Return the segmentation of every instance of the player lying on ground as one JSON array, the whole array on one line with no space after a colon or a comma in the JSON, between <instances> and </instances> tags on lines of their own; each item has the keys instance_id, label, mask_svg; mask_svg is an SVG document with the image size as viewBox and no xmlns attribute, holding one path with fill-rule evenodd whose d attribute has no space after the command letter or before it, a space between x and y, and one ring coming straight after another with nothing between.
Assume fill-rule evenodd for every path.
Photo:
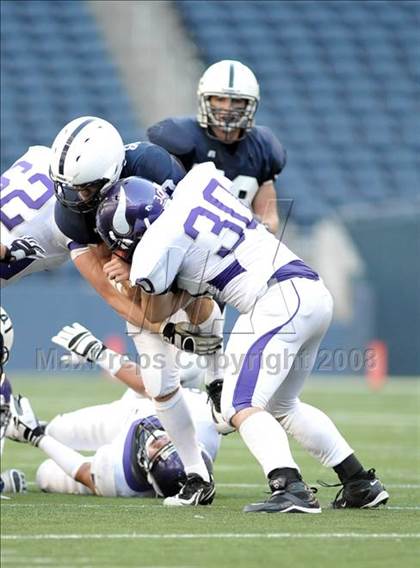
<instances>
[{"instance_id":1,"label":"player lying on ground","mask_svg":"<svg viewBox=\"0 0 420 568\"><path fill-rule=\"evenodd\" d=\"M110 249L124 249L132 259L130 277L132 285L140 288L148 319L169 317L171 310L171 286L186 290L192 295L207 293L239 310L240 314L227 343L225 354L227 362L222 397L223 417L236 428L265 473L272 493L268 501L245 506L245 512L295 512L318 513L321 508L311 489L303 482L299 468L291 453L287 437L287 432L325 466L334 468L344 487L334 502L336 508L370 508L386 502L389 496L372 470L365 470L331 420L321 411L300 401L299 395L313 367L320 344L332 318L333 299L318 274L308 266L253 218L251 211L229 192L231 182L219 173L211 162L197 166L179 183L170 200L163 202L154 185L136 177L120 181L108 191L97 212L97 229ZM207 489L205 482L195 479L184 486L178 495L167 500L169 504L200 502L200 497ZM281 356L281 362L274 371L266 362L269 356ZM166 380L167 393L173 388L170 378L160 377ZM144 373L145 386L153 378Z\"/></svg>"},{"instance_id":2,"label":"player lying on ground","mask_svg":"<svg viewBox=\"0 0 420 568\"><path fill-rule=\"evenodd\" d=\"M28 442L44 451L50 458L42 463L37 471L36 481L42 491L57 493L92 494L107 497L134 497L157 496L166 497L176 494L186 479L184 467L175 448L154 412L154 408L151 400L138 398L122 421L118 432L112 440L98 448L93 456L88 458L44 432L37 419L27 398L17 397L12 405L12 421L7 430L7 437L15 441ZM219 447L219 437L212 420L210 410L206 403L206 395L198 391L186 391L184 394L193 417L203 458L210 472ZM80 417L76 411L73 416L76 420Z\"/></svg>"},{"instance_id":3,"label":"player lying on ground","mask_svg":"<svg viewBox=\"0 0 420 568\"><path fill-rule=\"evenodd\" d=\"M11 418L10 403L12 395L12 387L3 370L4 366L9 359L14 340L13 326L12 322L6 311L0 305L0 460L3 456L5 434ZM25 492L26 488L26 482L24 473L16 469L10 469L1 473L0 482L0 492L3 499L3 493L16 493Z\"/></svg>"}]
</instances>

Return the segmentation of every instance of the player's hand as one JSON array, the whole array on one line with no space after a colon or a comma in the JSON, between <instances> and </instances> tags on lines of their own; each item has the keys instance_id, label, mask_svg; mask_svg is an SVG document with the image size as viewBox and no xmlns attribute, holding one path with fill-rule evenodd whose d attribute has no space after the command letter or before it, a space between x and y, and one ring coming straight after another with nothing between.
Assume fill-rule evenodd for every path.
<instances>
[{"instance_id":1,"label":"player's hand","mask_svg":"<svg viewBox=\"0 0 420 568\"><path fill-rule=\"evenodd\" d=\"M64 326L52 339L53 342L69 351L77 356L82 357L85 361L96 362L102 353L106 348L102 342L97 338L86 328L77 322L76 322L71 325Z\"/></svg>"},{"instance_id":2,"label":"player's hand","mask_svg":"<svg viewBox=\"0 0 420 568\"><path fill-rule=\"evenodd\" d=\"M117 255L113 255L111 260L104 264L103 270L106 275L110 280L114 280L117 282L121 282L129 280L130 274L130 265L118 256Z\"/></svg>"},{"instance_id":3,"label":"player's hand","mask_svg":"<svg viewBox=\"0 0 420 568\"><path fill-rule=\"evenodd\" d=\"M20 442L26 442L30 443L34 446L38 446L39 442L44 436L44 432L40 425L38 420L31 406L29 399L20 395L11 397L10 406L12 420L6 431L6 436L10 439Z\"/></svg>"},{"instance_id":4,"label":"player's hand","mask_svg":"<svg viewBox=\"0 0 420 568\"><path fill-rule=\"evenodd\" d=\"M183 322L177 323L167 322L162 325L160 331L163 341L171 344L181 350L198 355L210 355L216 353L222 346L223 338L215 335L200 335L198 327L188 322Z\"/></svg>"},{"instance_id":5,"label":"player's hand","mask_svg":"<svg viewBox=\"0 0 420 568\"><path fill-rule=\"evenodd\" d=\"M14 240L8 248L5 256L4 261L9 263L24 259L25 258L45 258L46 252L44 248L40 246L36 239L30 236L24 236Z\"/></svg>"}]
</instances>

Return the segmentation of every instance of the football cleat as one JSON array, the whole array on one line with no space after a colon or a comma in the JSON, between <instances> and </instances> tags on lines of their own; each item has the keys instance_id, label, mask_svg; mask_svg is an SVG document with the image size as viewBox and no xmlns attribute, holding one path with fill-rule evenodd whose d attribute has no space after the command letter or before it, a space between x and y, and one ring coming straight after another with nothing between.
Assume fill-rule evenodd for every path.
<instances>
[{"instance_id":1,"label":"football cleat","mask_svg":"<svg viewBox=\"0 0 420 568\"><path fill-rule=\"evenodd\" d=\"M214 499L215 493L215 485L211 474L209 483L205 481L198 474L192 473L187 475L187 480L178 494L172 497L167 497L164 501L164 506L187 506L210 505Z\"/></svg>"},{"instance_id":2,"label":"football cleat","mask_svg":"<svg viewBox=\"0 0 420 568\"><path fill-rule=\"evenodd\" d=\"M283 476L273 478L269 481L269 485L272 492L270 496L266 501L247 505L242 511L246 512L285 513L310 513L312 514L321 512L321 507L314 494L318 490L308 487L301 478L297 480L289 481Z\"/></svg>"},{"instance_id":3,"label":"football cleat","mask_svg":"<svg viewBox=\"0 0 420 568\"><path fill-rule=\"evenodd\" d=\"M375 469L370 469L359 477L343 484L332 503L332 507L336 509L351 508L375 508L382 504L386 504L389 498L389 495L385 488L375 474ZM336 487L342 484L329 485L321 482L321 485L329 487Z\"/></svg>"},{"instance_id":4,"label":"football cleat","mask_svg":"<svg viewBox=\"0 0 420 568\"><path fill-rule=\"evenodd\" d=\"M22 471L15 469L9 469L1 473L1 479L2 493L26 493L27 486L26 481L25 475Z\"/></svg>"},{"instance_id":5,"label":"football cleat","mask_svg":"<svg viewBox=\"0 0 420 568\"><path fill-rule=\"evenodd\" d=\"M220 414L221 412L221 399L223 384L223 380L219 379L215 379L211 384L206 385L206 391L209 398L213 404L215 411Z\"/></svg>"}]
</instances>

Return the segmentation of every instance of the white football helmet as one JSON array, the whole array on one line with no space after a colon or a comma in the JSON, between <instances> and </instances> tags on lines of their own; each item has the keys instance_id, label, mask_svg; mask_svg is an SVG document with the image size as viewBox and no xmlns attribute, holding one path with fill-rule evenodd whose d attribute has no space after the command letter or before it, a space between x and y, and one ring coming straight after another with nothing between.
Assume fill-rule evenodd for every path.
<instances>
[{"instance_id":1,"label":"white football helmet","mask_svg":"<svg viewBox=\"0 0 420 568\"><path fill-rule=\"evenodd\" d=\"M207 133L212 136L209 127L214 126L221 129L226 135L237 129L242 129L242 138L254 125L254 118L260 98L259 85L254 74L249 68L238 61L230 60L224 60L210 66L204 73L199 82L197 93L199 101L199 109L197 118L200 126L207 129ZM211 107L209 99L213 96L235 99L243 99L247 102L244 109L232 109L221 113L219 109L216 114L215 109Z\"/></svg>"},{"instance_id":2,"label":"white football helmet","mask_svg":"<svg viewBox=\"0 0 420 568\"><path fill-rule=\"evenodd\" d=\"M101 118L85 116L76 119L67 124L59 133L52 144L52 156L50 166L50 177L54 183L57 199L65 206L80 213L88 212L94 210L100 202L102 194L114 183L118 180L125 162L125 151L124 144L120 135L114 126ZM80 192L86 193L82 198Z\"/></svg>"},{"instance_id":3,"label":"white football helmet","mask_svg":"<svg viewBox=\"0 0 420 568\"><path fill-rule=\"evenodd\" d=\"M13 343L14 337L13 325L11 319L3 307L0 307L0 365L2 366L8 361L12 347Z\"/></svg>"}]
</instances>

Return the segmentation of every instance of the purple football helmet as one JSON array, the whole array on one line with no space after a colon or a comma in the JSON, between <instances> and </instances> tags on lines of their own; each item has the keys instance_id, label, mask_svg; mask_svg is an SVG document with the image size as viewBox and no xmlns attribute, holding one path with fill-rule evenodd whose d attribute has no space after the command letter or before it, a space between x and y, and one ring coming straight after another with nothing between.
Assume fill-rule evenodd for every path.
<instances>
[{"instance_id":1,"label":"purple football helmet","mask_svg":"<svg viewBox=\"0 0 420 568\"><path fill-rule=\"evenodd\" d=\"M179 492L180 488L186 480L186 476L182 462L173 444L169 439L159 420L156 416L151 416L142 420L139 424L137 434L139 437L137 459L140 466L146 473L148 482L150 483L157 494L165 497L174 495Z\"/></svg>"},{"instance_id":2,"label":"purple football helmet","mask_svg":"<svg viewBox=\"0 0 420 568\"><path fill-rule=\"evenodd\" d=\"M156 416L150 416L140 421L137 432L138 440L138 447L137 460L139 465L147 475L147 480L151 484L157 495L165 497L172 496L178 493L181 487L186 482L186 476L183 464L174 446L160 422ZM210 456L202 449L202 455L210 474L212 473L213 465Z\"/></svg>"},{"instance_id":3,"label":"purple football helmet","mask_svg":"<svg viewBox=\"0 0 420 568\"><path fill-rule=\"evenodd\" d=\"M12 393L12 389L10 383L3 373L0 380L0 441L4 438L6 430L10 420L11 416L10 405L10 401Z\"/></svg>"},{"instance_id":4,"label":"purple football helmet","mask_svg":"<svg viewBox=\"0 0 420 568\"><path fill-rule=\"evenodd\" d=\"M118 181L105 193L105 197L99 206L96 216L96 225L99 234L110 250L123 249L126 253L126 259L131 257L137 244L145 232L163 211L168 197L167 193L158 185L143 178L132 176Z\"/></svg>"}]
</instances>

